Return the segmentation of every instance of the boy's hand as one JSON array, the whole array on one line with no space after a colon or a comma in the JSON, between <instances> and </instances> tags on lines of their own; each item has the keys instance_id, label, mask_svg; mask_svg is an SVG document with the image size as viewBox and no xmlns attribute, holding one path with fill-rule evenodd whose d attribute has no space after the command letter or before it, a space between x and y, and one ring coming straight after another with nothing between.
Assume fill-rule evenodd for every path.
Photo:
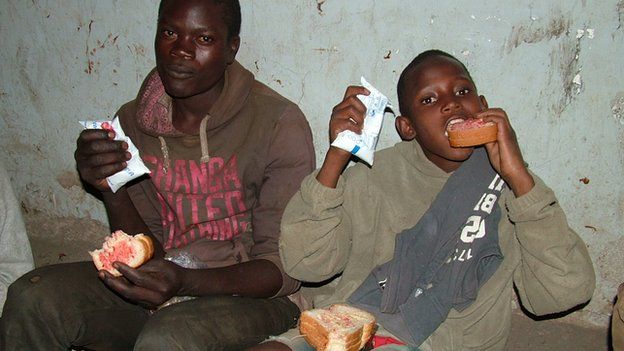
<instances>
[{"instance_id":1,"label":"boy's hand","mask_svg":"<svg viewBox=\"0 0 624 351\"><path fill-rule=\"evenodd\" d=\"M490 108L476 114L474 118L482 118L484 121L496 123L498 128L497 140L493 142L485 144L486 149L491 163L494 168L513 191L516 197L523 195L530 191L534 185L534 181L527 169L525 164L513 129L510 124L508 117L505 111L499 108Z\"/></svg>"},{"instance_id":2,"label":"boy's hand","mask_svg":"<svg viewBox=\"0 0 624 351\"><path fill-rule=\"evenodd\" d=\"M369 95L370 93L366 88L359 86L349 86L346 91L343 100L333 108L329 128L330 144L334 141L339 133L345 130L350 130L357 134L361 134L366 111L366 107L356 95Z\"/></svg>"},{"instance_id":3,"label":"boy's hand","mask_svg":"<svg viewBox=\"0 0 624 351\"><path fill-rule=\"evenodd\" d=\"M174 263L163 259L152 259L136 269L119 262L114 263L115 268L123 275L120 277L115 277L106 271L100 271L99 276L107 286L129 300L148 308L155 308L168 300L179 292L182 285L182 281L183 269Z\"/></svg>"},{"instance_id":4,"label":"boy's hand","mask_svg":"<svg viewBox=\"0 0 624 351\"><path fill-rule=\"evenodd\" d=\"M86 129L81 132L77 140L77 147L74 155L79 173L82 179L87 183L93 186L100 191L109 191L110 188L106 180L106 178L124 169L127 165L126 161L130 160L131 156L127 150L128 146L126 142L113 140L115 136L115 132L108 130Z\"/></svg>"},{"instance_id":5,"label":"boy's hand","mask_svg":"<svg viewBox=\"0 0 624 351\"><path fill-rule=\"evenodd\" d=\"M330 144L334 141L339 133L346 130L361 134L363 126L366 108L357 95L369 95L370 93L366 88L359 86L349 86L346 91L343 100L333 108L329 126L329 132ZM350 152L334 147L330 146L325 158L324 162L316 178L322 184L328 187L335 188L339 177L342 171L347 164L351 156Z\"/></svg>"}]
</instances>

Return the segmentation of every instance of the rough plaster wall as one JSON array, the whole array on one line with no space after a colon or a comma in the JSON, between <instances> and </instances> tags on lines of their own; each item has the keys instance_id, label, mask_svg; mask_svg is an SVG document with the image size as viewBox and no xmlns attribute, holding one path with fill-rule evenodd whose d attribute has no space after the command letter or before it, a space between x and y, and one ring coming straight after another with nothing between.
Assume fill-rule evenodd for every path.
<instances>
[{"instance_id":1,"label":"rough plaster wall","mask_svg":"<svg viewBox=\"0 0 624 351\"><path fill-rule=\"evenodd\" d=\"M571 317L606 326L617 285L624 280L623 188L621 184L624 165L624 41L624 0L549 1L533 0L460 2L444 0L434 2L391 0L378 1L316 0L242 0L243 14L242 47L237 58L261 80L301 105L313 129L319 165L327 148L327 122L332 107L340 100L347 85L358 83L361 74L389 96L396 107L395 84L402 69L417 53L430 48L440 48L456 55L465 62L490 105L505 108L514 126L527 163L555 190L573 228L586 240L597 271L597 288L591 304ZM106 221L101 203L81 189L72 157L80 119L111 118L120 104L134 97L144 75L154 66L153 41L157 0L0 0L0 148L0 158L11 174L19 196L26 208L38 209L51 215L85 217ZM386 119L379 145L382 149L398 141L391 118Z\"/></svg>"}]
</instances>

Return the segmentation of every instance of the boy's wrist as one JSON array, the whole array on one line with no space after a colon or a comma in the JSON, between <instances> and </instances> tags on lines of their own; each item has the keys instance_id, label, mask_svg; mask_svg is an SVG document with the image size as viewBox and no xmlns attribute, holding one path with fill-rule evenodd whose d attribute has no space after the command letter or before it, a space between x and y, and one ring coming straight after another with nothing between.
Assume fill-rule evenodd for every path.
<instances>
[{"instance_id":1,"label":"boy's wrist","mask_svg":"<svg viewBox=\"0 0 624 351\"><path fill-rule=\"evenodd\" d=\"M535 185L534 179L533 178L526 168L515 173L515 176L506 181L509 186L513 192L516 198L521 196L527 193L532 190Z\"/></svg>"},{"instance_id":2,"label":"boy's wrist","mask_svg":"<svg viewBox=\"0 0 624 351\"><path fill-rule=\"evenodd\" d=\"M342 172L350 160L351 154L344 150L331 146L327 152L323 164L316 177L317 180L326 187L335 188Z\"/></svg>"}]
</instances>

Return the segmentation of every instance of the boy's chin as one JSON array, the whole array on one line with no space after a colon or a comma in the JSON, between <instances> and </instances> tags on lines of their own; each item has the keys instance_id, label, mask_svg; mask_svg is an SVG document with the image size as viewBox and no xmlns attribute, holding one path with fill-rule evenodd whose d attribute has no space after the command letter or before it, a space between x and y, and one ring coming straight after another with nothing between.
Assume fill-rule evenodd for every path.
<instances>
[{"instance_id":1,"label":"boy's chin","mask_svg":"<svg viewBox=\"0 0 624 351\"><path fill-rule=\"evenodd\" d=\"M449 155L448 159L458 162L462 162L468 159L472 154L475 148L473 147L453 147L449 146L449 147L451 151Z\"/></svg>"}]
</instances>

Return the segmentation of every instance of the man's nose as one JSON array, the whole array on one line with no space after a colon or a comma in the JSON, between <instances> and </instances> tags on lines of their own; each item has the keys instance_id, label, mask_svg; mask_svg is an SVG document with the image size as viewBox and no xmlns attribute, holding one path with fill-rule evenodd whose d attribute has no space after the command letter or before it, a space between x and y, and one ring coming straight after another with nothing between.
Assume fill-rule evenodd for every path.
<instances>
[{"instance_id":1,"label":"man's nose","mask_svg":"<svg viewBox=\"0 0 624 351\"><path fill-rule=\"evenodd\" d=\"M181 38L177 40L171 51L172 55L187 59L195 57L194 56L194 51L193 46L189 39Z\"/></svg>"}]
</instances>

